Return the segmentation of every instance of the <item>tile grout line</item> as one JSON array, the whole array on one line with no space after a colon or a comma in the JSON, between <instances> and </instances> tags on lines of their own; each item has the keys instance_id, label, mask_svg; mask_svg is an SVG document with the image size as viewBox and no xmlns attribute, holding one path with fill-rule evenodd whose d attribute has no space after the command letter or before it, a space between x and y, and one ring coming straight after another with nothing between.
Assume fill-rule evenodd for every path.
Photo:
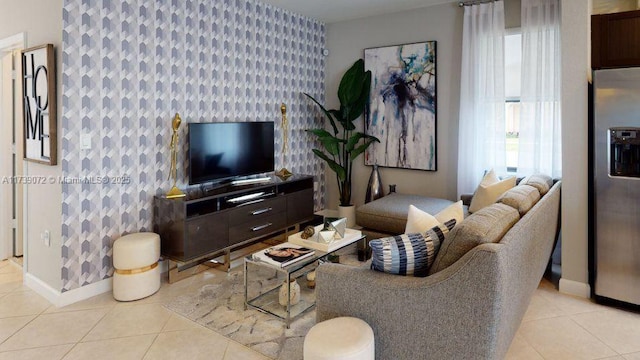
<instances>
[{"instance_id":1,"label":"tile grout line","mask_svg":"<svg viewBox=\"0 0 640 360\"><path fill-rule=\"evenodd\" d=\"M594 334L579 323L572 318L572 316L568 316L569 319L578 326L594 337L599 341L606 347L613 351L616 355L620 356L621 354L610 346L602 339L595 334Z\"/></svg>"},{"instance_id":2,"label":"tile grout line","mask_svg":"<svg viewBox=\"0 0 640 360\"><path fill-rule=\"evenodd\" d=\"M516 335L514 336L514 340L515 338L515 336L519 336L522 340L523 341L534 350L535 353L539 355L541 359L547 360L547 358L545 358L539 350L526 340L526 339L522 334L518 335L518 331L516 331ZM513 339L511 343L512 345L513 343Z\"/></svg>"},{"instance_id":3,"label":"tile grout line","mask_svg":"<svg viewBox=\"0 0 640 360\"><path fill-rule=\"evenodd\" d=\"M8 337L3 341L1 342L0 343L1 346L3 344L10 339L23 329L29 324L39 317L39 315L35 314L37 315L24 315L27 316L33 316L33 318L26 323L21 327L14 332ZM12 350L7 350L10 351Z\"/></svg>"},{"instance_id":4,"label":"tile grout line","mask_svg":"<svg viewBox=\"0 0 640 360\"><path fill-rule=\"evenodd\" d=\"M146 357L153 345L157 340L160 334L160 333L156 334L153 340L147 348L144 353L140 360L142 360Z\"/></svg>"},{"instance_id":5,"label":"tile grout line","mask_svg":"<svg viewBox=\"0 0 640 360\"><path fill-rule=\"evenodd\" d=\"M76 342L76 345L84 340L88 334L92 332L103 319L115 309L115 306L114 306L101 317L81 338L81 339ZM77 310L80 311L87 311L85 310Z\"/></svg>"}]
</instances>

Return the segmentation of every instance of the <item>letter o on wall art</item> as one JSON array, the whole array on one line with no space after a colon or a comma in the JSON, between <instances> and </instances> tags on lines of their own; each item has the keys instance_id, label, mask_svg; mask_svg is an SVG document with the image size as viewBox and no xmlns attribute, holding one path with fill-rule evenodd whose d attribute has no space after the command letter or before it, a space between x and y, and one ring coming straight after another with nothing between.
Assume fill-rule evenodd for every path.
<instances>
[{"instance_id":1,"label":"letter o on wall art","mask_svg":"<svg viewBox=\"0 0 640 360\"><path fill-rule=\"evenodd\" d=\"M57 165L57 139L56 135L57 129L56 82L55 74L56 70L54 49L52 43L22 50L22 78L24 133L24 156L25 160L51 165Z\"/></svg>"}]
</instances>

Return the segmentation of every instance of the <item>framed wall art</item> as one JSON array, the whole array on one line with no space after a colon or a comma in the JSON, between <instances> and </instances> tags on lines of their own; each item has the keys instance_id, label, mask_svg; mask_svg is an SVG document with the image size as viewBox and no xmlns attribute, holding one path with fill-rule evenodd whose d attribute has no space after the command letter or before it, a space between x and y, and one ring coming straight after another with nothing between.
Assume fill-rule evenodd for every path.
<instances>
[{"instance_id":1,"label":"framed wall art","mask_svg":"<svg viewBox=\"0 0 640 360\"><path fill-rule=\"evenodd\" d=\"M24 156L25 160L51 165L57 165L57 119L55 65L54 49L52 43L27 49L22 51L23 113L24 135Z\"/></svg>"},{"instance_id":2,"label":"framed wall art","mask_svg":"<svg viewBox=\"0 0 640 360\"><path fill-rule=\"evenodd\" d=\"M366 49L364 50L365 69L372 72L370 95L370 102L365 111L365 133L379 138L381 143L373 143L365 152L365 165L375 165L388 167L437 171L436 152L437 86L436 77L436 41L425 42Z\"/></svg>"}]
</instances>

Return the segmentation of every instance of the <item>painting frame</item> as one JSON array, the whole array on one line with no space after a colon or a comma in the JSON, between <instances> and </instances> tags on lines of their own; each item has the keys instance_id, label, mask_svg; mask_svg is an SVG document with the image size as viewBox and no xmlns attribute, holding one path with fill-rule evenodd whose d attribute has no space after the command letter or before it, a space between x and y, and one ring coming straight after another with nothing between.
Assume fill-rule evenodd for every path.
<instances>
[{"instance_id":1,"label":"painting frame","mask_svg":"<svg viewBox=\"0 0 640 360\"><path fill-rule=\"evenodd\" d=\"M364 161L367 166L377 165L383 167L430 171L437 171L437 40L425 41L369 48L364 50L365 70L372 71L372 77L369 100L365 108L364 119L365 134L375 136L379 139L381 143L373 143L365 152Z\"/></svg>"},{"instance_id":2,"label":"painting frame","mask_svg":"<svg viewBox=\"0 0 640 360\"><path fill-rule=\"evenodd\" d=\"M23 140L24 160L52 166L57 164L57 107L56 72L54 46L50 43L21 50L22 73L23 127L24 131ZM42 99L46 90L46 102Z\"/></svg>"}]
</instances>

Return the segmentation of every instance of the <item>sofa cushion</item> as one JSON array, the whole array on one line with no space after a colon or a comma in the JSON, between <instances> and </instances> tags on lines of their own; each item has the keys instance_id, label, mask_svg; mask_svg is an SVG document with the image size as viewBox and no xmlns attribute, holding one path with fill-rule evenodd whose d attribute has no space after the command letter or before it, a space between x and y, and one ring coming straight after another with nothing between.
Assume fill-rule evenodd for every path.
<instances>
[{"instance_id":1,"label":"sofa cushion","mask_svg":"<svg viewBox=\"0 0 640 360\"><path fill-rule=\"evenodd\" d=\"M501 203L497 203L484 208L468 217L454 229L452 231L443 244L429 273L435 273L444 269L454 263L462 257L469 251L478 245L485 243L494 243L499 242L504 235L519 219L519 214L517 210L507 205Z\"/></svg>"},{"instance_id":2,"label":"sofa cushion","mask_svg":"<svg viewBox=\"0 0 640 360\"><path fill-rule=\"evenodd\" d=\"M515 186L516 178L514 177L510 177L493 183L487 182L487 175L485 177L478 187L471 201L469 208L469 212L472 213L479 211L479 210L496 202L499 197L505 192Z\"/></svg>"},{"instance_id":3,"label":"sofa cushion","mask_svg":"<svg viewBox=\"0 0 640 360\"><path fill-rule=\"evenodd\" d=\"M464 211L462 201L459 201L450 205L438 213L433 215L419 209L412 205L409 206L407 222L404 233L407 234L424 232L439 224L444 223L451 219L455 219L456 223L460 223L464 218Z\"/></svg>"},{"instance_id":4,"label":"sofa cushion","mask_svg":"<svg viewBox=\"0 0 640 360\"><path fill-rule=\"evenodd\" d=\"M404 234L419 233L423 232L436 226L440 223L434 216L417 208L413 205L410 205L408 211L407 223L406 224Z\"/></svg>"},{"instance_id":5,"label":"sofa cushion","mask_svg":"<svg viewBox=\"0 0 640 360\"><path fill-rule=\"evenodd\" d=\"M372 250L372 257L371 266L374 270L397 275L410 275L418 277L422 277L427 276L429 268L432 264L445 237L456 224L455 219L451 219L443 224L439 224L423 233L404 234L370 241L369 244Z\"/></svg>"},{"instance_id":6,"label":"sofa cushion","mask_svg":"<svg viewBox=\"0 0 640 360\"><path fill-rule=\"evenodd\" d=\"M437 213L453 203L454 202L448 200L421 196L393 193L376 200L358 207L356 213L356 223L360 226L386 233L399 234L404 232L407 219L407 214L410 204L423 211L433 214Z\"/></svg>"},{"instance_id":7,"label":"sofa cushion","mask_svg":"<svg viewBox=\"0 0 640 360\"><path fill-rule=\"evenodd\" d=\"M518 211L521 217L525 215L540 199L540 193L535 187L528 185L519 185L504 193L498 200L498 202L511 206Z\"/></svg>"},{"instance_id":8,"label":"sofa cushion","mask_svg":"<svg viewBox=\"0 0 640 360\"><path fill-rule=\"evenodd\" d=\"M550 176L542 174L534 174L526 177L518 184L523 185L529 185L535 187L539 192L541 196L545 195L553 185L553 180Z\"/></svg>"},{"instance_id":9,"label":"sofa cushion","mask_svg":"<svg viewBox=\"0 0 640 360\"><path fill-rule=\"evenodd\" d=\"M438 222L443 223L451 219L456 219L456 224L460 224L463 220L465 215L465 211L462 200L454 203L450 205L433 216L438 220Z\"/></svg>"}]
</instances>

